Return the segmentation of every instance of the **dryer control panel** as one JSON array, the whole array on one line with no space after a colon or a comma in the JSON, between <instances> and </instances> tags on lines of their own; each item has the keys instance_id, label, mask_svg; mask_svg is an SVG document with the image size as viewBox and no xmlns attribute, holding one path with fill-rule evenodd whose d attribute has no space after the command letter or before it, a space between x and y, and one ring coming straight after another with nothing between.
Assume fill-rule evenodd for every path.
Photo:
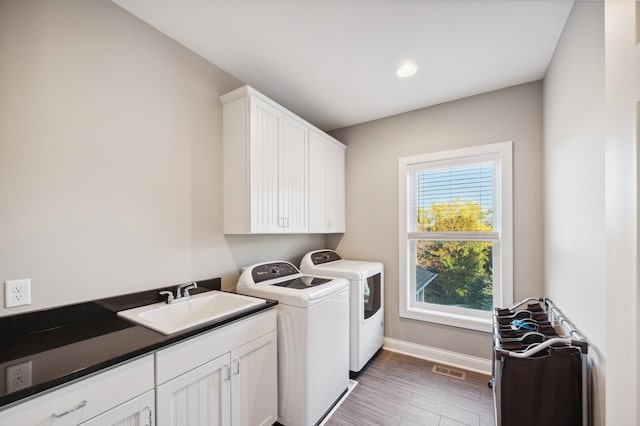
<instances>
[{"instance_id":1,"label":"dryer control panel","mask_svg":"<svg viewBox=\"0 0 640 426\"><path fill-rule=\"evenodd\" d=\"M325 250L323 251L319 251L311 254L311 260L314 265L317 265L334 261L341 260L343 259L334 251L330 250Z\"/></svg>"},{"instance_id":2,"label":"dryer control panel","mask_svg":"<svg viewBox=\"0 0 640 426\"><path fill-rule=\"evenodd\" d=\"M291 275L295 275L300 273L298 269L292 264L288 262L275 262L256 266L253 268L252 273L253 282L258 283L272 279L284 277Z\"/></svg>"}]
</instances>

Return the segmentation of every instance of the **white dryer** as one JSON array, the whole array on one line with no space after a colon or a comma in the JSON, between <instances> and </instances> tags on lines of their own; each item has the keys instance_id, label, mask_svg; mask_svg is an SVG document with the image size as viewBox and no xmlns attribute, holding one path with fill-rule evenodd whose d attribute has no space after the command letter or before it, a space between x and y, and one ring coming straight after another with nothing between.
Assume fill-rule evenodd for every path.
<instances>
[{"instance_id":1,"label":"white dryer","mask_svg":"<svg viewBox=\"0 0 640 426\"><path fill-rule=\"evenodd\" d=\"M302 259L300 269L303 273L314 275L348 279L350 283L350 370L355 377L383 345L384 333L384 268L382 263L378 262L348 260L342 259L335 251L326 249L309 252Z\"/></svg>"},{"instance_id":2,"label":"white dryer","mask_svg":"<svg viewBox=\"0 0 640 426\"><path fill-rule=\"evenodd\" d=\"M349 309L349 284L344 278L323 278L304 275L291 263L282 261L255 264L245 269L240 276L237 286L237 293L277 300L278 348L278 422L287 426L309 426L318 424L347 390L349 382L349 337L348 333Z\"/></svg>"}]
</instances>

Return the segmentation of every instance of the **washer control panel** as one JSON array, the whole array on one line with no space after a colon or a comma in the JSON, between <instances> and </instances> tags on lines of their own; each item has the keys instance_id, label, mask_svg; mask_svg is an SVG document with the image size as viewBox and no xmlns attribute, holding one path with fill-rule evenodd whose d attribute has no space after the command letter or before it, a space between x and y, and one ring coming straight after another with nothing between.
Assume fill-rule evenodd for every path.
<instances>
[{"instance_id":1,"label":"washer control panel","mask_svg":"<svg viewBox=\"0 0 640 426\"><path fill-rule=\"evenodd\" d=\"M276 278L286 277L286 276L299 274L300 272L294 265L288 262L275 262L256 266L253 268L252 273L253 282L258 283Z\"/></svg>"}]
</instances>

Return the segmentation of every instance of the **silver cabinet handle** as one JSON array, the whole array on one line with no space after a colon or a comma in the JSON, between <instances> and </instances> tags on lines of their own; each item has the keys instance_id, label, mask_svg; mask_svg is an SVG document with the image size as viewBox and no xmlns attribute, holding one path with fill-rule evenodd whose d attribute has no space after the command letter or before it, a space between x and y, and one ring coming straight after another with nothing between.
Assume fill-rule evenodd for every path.
<instances>
[{"instance_id":1,"label":"silver cabinet handle","mask_svg":"<svg viewBox=\"0 0 640 426\"><path fill-rule=\"evenodd\" d=\"M224 365L224 376L223 380L228 381L226 380L230 380L230 369L228 365Z\"/></svg>"},{"instance_id":2,"label":"silver cabinet handle","mask_svg":"<svg viewBox=\"0 0 640 426\"><path fill-rule=\"evenodd\" d=\"M78 404L74 407L63 412L59 414L54 413L52 416L56 418L59 418L64 416L81 408L82 408L88 404L88 400L83 400Z\"/></svg>"},{"instance_id":3,"label":"silver cabinet handle","mask_svg":"<svg viewBox=\"0 0 640 426\"><path fill-rule=\"evenodd\" d=\"M146 406L140 413L141 413L140 416L142 416L142 411L148 410L148 423L147 425L145 420L145 426L153 426L152 411L150 407Z\"/></svg>"},{"instance_id":4,"label":"silver cabinet handle","mask_svg":"<svg viewBox=\"0 0 640 426\"><path fill-rule=\"evenodd\" d=\"M240 365L239 360L235 359L234 358L233 362L235 369L236 370L232 373L235 374L239 374L240 372Z\"/></svg>"}]
</instances>

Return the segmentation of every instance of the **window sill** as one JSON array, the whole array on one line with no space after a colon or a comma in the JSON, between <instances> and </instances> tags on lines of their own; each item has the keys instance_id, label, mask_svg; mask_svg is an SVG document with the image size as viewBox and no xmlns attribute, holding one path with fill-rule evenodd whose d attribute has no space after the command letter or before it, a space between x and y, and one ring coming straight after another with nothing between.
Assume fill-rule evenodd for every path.
<instances>
[{"instance_id":1,"label":"window sill","mask_svg":"<svg viewBox=\"0 0 640 426\"><path fill-rule=\"evenodd\" d=\"M415 308L402 309L399 317L446 325L456 327L480 331L490 333L492 332L492 321L490 317L485 318L457 313L431 310L427 310Z\"/></svg>"}]
</instances>

